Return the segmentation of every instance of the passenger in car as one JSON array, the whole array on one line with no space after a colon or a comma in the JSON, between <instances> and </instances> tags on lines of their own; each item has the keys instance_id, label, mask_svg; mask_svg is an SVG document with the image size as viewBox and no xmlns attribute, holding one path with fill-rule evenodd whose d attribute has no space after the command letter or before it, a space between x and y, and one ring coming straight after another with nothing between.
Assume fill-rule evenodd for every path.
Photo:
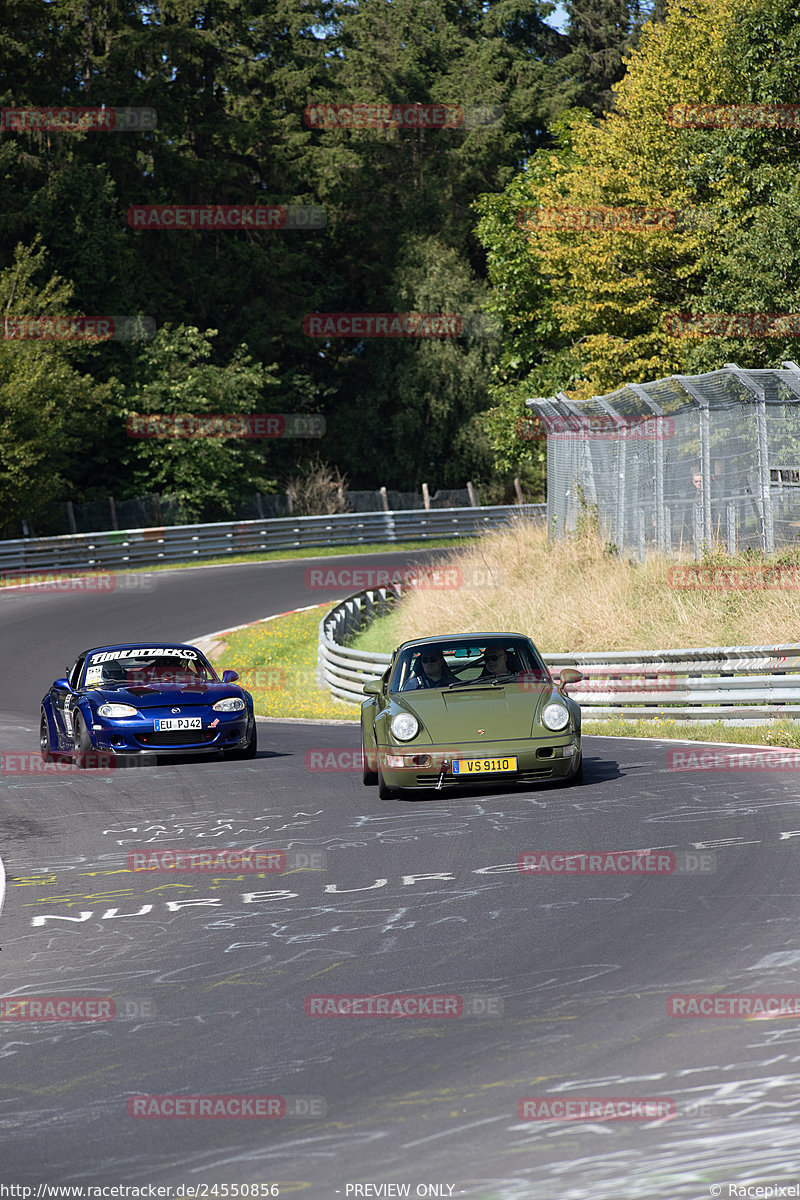
<instances>
[{"instance_id":1,"label":"passenger in car","mask_svg":"<svg viewBox=\"0 0 800 1200\"><path fill-rule=\"evenodd\" d=\"M484 668L479 678L482 680L508 674L516 674L518 668L515 660L511 659L506 650L500 646L487 646L484 652Z\"/></svg>"}]
</instances>

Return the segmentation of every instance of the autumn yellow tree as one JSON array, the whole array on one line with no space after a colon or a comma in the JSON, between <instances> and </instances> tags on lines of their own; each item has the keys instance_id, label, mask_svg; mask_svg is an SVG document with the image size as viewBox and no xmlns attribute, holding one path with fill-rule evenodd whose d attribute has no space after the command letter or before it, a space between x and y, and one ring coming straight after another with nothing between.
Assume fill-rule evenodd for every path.
<instances>
[{"instance_id":1,"label":"autumn yellow tree","mask_svg":"<svg viewBox=\"0 0 800 1200\"><path fill-rule=\"evenodd\" d=\"M497 406L486 420L497 450L509 435L525 395L546 395L563 389L576 399L606 393L628 382L642 382L673 373L713 369L734 358L744 365L769 365L796 354L796 340L677 337L670 314L745 311L800 312L800 185L796 182L800 127L678 128L679 105L793 104L800 100L797 70L800 32L791 0L683 0L672 5L663 23L646 25L623 79L615 88L615 110L600 120L581 110L563 116L554 150L539 151L502 197L481 201L479 233L486 247L496 293L493 305L520 345L528 329L528 362L506 353L494 385ZM618 210L637 210L643 225L625 228ZM496 235L501 219L518 224L501 239ZM523 254L527 258L528 277L518 269Z\"/></svg>"}]
</instances>

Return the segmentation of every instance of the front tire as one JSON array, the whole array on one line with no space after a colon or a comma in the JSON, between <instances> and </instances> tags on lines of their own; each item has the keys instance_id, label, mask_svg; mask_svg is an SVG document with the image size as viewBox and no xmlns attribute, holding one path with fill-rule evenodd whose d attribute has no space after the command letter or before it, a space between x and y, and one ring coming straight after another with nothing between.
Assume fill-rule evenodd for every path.
<instances>
[{"instance_id":1,"label":"front tire","mask_svg":"<svg viewBox=\"0 0 800 1200\"><path fill-rule=\"evenodd\" d=\"M250 738L245 746L223 751L224 758L227 760L244 760L255 759L257 752L257 725L254 718L252 732Z\"/></svg>"},{"instance_id":2,"label":"front tire","mask_svg":"<svg viewBox=\"0 0 800 1200\"><path fill-rule=\"evenodd\" d=\"M95 756L88 730L81 716L76 711L73 718L74 726L74 763L80 769L87 769L90 764L90 756Z\"/></svg>"},{"instance_id":3,"label":"front tire","mask_svg":"<svg viewBox=\"0 0 800 1200\"><path fill-rule=\"evenodd\" d=\"M583 759L581 753L576 769L561 781L561 786L565 787L582 784L584 782Z\"/></svg>"},{"instance_id":4,"label":"front tire","mask_svg":"<svg viewBox=\"0 0 800 1200\"><path fill-rule=\"evenodd\" d=\"M378 772L371 769L368 762L365 745L364 730L362 725L361 736L362 774L362 781L365 786L374 786L379 782Z\"/></svg>"},{"instance_id":5,"label":"front tire","mask_svg":"<svg viewBox=\"0 0 800 1200\"><path fill-rule=\"evenodd\" d=\"M396 788L388 786L381 771L379 761L378 766L377 777L379 798L383 801L390 801L398 799L400 795L400 790Z\"/></svg>"},{"instance_id":6,"label":"front tire","mask_svg":"<svg viewBox=\"0 0 800 1200\"><path fill-rule=\"evenodd\" d=\"M40 751L42 760L46 763L50 763L55 761L55 757L51 750L50 745L49 728L46 713L42 709L40 723Z\"/></svg>"}]
</instances>

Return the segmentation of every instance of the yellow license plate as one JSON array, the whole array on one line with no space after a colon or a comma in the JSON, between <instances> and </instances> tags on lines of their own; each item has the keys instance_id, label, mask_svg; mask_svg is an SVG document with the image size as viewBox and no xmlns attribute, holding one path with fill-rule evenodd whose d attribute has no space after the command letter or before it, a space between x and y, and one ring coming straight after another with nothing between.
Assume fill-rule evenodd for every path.
<instances>
[{"instance_id":1,"label":"yellow license plate","mask_svg":"<svg viewBox=\"0 0 800 1200\"><path fill-rule=\"evenodd\" d=\"M517 770L517 757L505 757L503 758L492 758L465 760L453 760L452 769L453 774L470 774L512 772Z\"/></svg>"}]
</instances>

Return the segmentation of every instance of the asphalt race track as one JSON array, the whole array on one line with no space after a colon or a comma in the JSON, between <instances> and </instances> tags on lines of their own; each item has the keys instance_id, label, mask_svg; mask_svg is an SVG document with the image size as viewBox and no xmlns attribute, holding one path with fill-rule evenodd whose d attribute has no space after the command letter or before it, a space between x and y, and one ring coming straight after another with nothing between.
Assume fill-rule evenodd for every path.
<instances>
[{"instance_id":1,"label":"asphalt race track","mask_svg":"<svg viewBox=\"0 0 800 1200\"><path fill-rule=\"evenodd\" d=\"M674 1018L666 1008L671 994L800 994L798 853L800 821L797 775L791 771L670 771L666 743L592 738L585 741L586 782L572 789L502 790L383 804L355 770L312 769L322 749L358 750L356 725L260 722L260 756L250 763L186 761L114 772L0 776L0 848L8 879L0 925L0 976L7 1009L0 1025L0 1182L5 1184L172 1185L172 1195L226 1195L220 1185L278 1184L278 1194L312 1200L365 1196L456 1196L482 1200L678 1200L733 1195L727 1185L788 1185L800 1182L800 1016ZM306 561L187 570L154 576L154 589L94 595L0 594L4 674L0 752L36 752L39 701L52 680L88 645L139 638L185 640L326 598L303 584ZM284 849L298 865L279 875L171 875L127 871L130 850L201 847ZM516 865L522 852L601 850L674 850L689 871L653 877L523 874ZM128 1100L154 1096L281 1096L274 1119L130 1116ZM461 1016L307 1016L306 997L366 995L445 996ZM521 1119L520 1102L654 1097L661 1119ZM8 997L114 997L117 1016L104 1022L10 1020Z\"/></svg>"}]
</instances>

